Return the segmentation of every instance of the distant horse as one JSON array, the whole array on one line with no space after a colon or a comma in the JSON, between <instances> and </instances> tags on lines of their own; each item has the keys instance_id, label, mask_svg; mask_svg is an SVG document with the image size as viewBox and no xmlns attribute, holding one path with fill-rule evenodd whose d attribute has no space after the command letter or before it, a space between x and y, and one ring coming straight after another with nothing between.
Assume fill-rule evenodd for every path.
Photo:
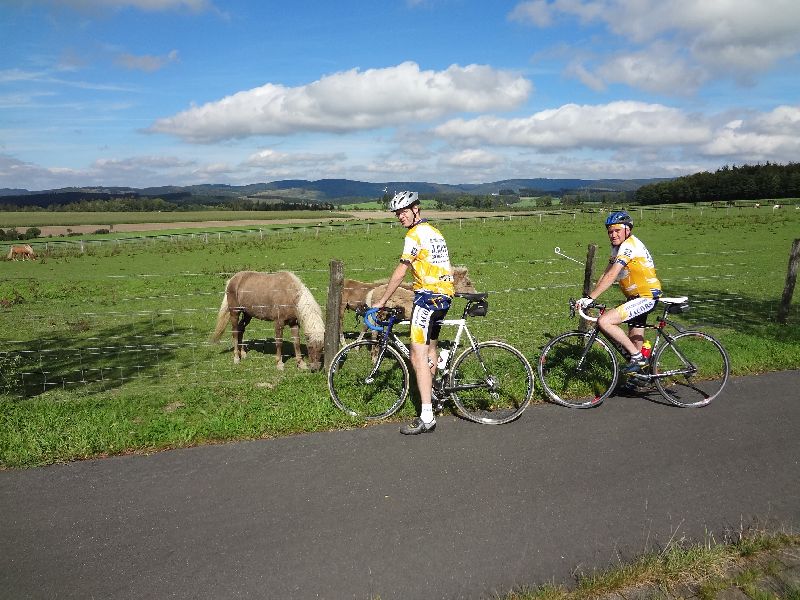
<instances>
[{"instance_id":1,"label":"distant horse","mask_svg":"<svg viewBox=\"0 0 800 600\"><path fill-rule=\"evenodd\" d=\"M318 371L321 367L321 359L323 352L325 327L321 309L311 293L295 274L288 272L265 273L249 271L243 271L235 274L226 284L225 296L219 309L216 327L211 340L217 342L230 321L233 339L234 363L238 363L247 355L243 340L245 328L253 317L274 322L277 368L283 371L282 346L284 325L291 326L296 360L299 368L308 369L301 355L299 333L300 326L305 331L311 371Z\"/></svg>"},{"instance_id":2,"label":"distant horse","mask_svg":"<svg viewBox=\"0 0 800 600\"><path fill-rule=\"evenodd\" d=\"M410 290L402 288L398 288L389 299L386 304L387 307L402 307L405 313L405 318L410 318L413 305L414 292ZM469 275L466 267L454 267L453 272L454 284L455 292L472 293L476 293L476 289ZM367 295L364 302L368 306L382 297L386 290L386 283L372 289Z\"/></svg>"},{"instance_id":3,"label":"distant horse","mask_svg":"<svg viewBox=\"0 0 800 600\"><path fill-rule=\"evenodd\" d=\"M12 245L7 256L7 260L16 260L20 259L25 260L30 259L32 260L36 258L36 254L31 246L27 244L21 245Z\"/></svg>"}]
</instances>

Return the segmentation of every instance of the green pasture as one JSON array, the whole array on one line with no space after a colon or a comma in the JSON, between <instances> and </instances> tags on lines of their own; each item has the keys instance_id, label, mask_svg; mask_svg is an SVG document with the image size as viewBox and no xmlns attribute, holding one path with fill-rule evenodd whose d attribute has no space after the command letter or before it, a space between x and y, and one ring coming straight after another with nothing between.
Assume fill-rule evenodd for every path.
<instances>
[{"instance_id":1,"label":"green pasture","mask_svg":"<svg viewBox=\"0 0 800 600\"><path fill-rule=\"evenodd\" d=\"M246 334L252 351L240 365L233 365L229 334L218 344L209 344L226 280L238 270L294 271L325 309L331 258L344 261L346 277L369 280L387 277L396 264L405 231L398 226L374 223L333 228L312 228L237 237L184 238L143 243L88 245L83 252L74 247L50 249L33 262L0 261L0 466L31 466L101 455L187 446L217 441L277 436L298 432L364 426L339 412L329 400L324 373L300 372L290 360L282 373L275 366L272 324L253 320ZM693 309L680 317L684 324L701 327L719 338L730 352L734 375L800 367L800 311L795 300L786 326L774 321L786 276L791 244L800 231L800 210L667 210L635 212L637 233L654 255L667 295L689 295ZM491 292L489 315L471 320L471 327L480 339L503 338L519 348L533 364L548 337L578 325L568 317L567 299L580 296L584 267L554 254L554 247L582 262L590 242L599 245L596 274L603 269L609 246L600 215L547 213L530 217L459 219L437 222L447 238L454 264L466 265L478 290ZM397 416L403 420L414 414L410 401ZM355 331L355 318L349 314L345 327ZM282 353L292 353L287 331ZM622 299L615 289L603 298ZM535 418L536 406L520 418ZM456 299L453 312L464 306Z\"/></svg>"}]
</instances>

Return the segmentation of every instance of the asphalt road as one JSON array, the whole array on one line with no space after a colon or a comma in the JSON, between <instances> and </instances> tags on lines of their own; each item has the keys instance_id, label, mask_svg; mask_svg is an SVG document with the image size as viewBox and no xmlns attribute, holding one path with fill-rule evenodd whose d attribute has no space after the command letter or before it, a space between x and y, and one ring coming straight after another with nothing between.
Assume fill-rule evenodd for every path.
<instances>
[{"instance_id":1,"label":"asphalt road","mask_svg":"<svg viewBox=\"0 0 800 600\"><path fill-rule=\"evenodd\" d=\"M800 370L732 380L724 396L703 409L680 409L642 398L612 398L593 410L576 410L550 405L530 407L514 424L488 427L445 416L432 434L404 438L393 423L360 429L89 461L29 470L0 472L0 598L132 598L418 599L485 598L523 584L574 581L574 572L600 568L664 546L671 540L716 538L758 521L798 528L800 517Z\"/></svg>"}]
</instances>

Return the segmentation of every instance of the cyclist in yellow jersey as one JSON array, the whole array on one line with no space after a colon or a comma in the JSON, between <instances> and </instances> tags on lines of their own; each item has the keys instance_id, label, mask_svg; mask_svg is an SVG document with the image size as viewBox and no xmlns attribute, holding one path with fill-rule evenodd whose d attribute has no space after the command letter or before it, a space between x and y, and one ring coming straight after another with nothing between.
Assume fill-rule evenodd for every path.
<instances>
[{"instance_id":1,"label":"cyclist in yellow jersey","mask_svg":"<svg viewBox=\"0 0 800 600\"><path fill-rule=\"evenodd\" d=\"M587 297L577 301L584 307L590 304L617 280L628 301L612 310L608 310L599 318L599 328L608 336L620 344L630 355L630 362L620 370L629 374L640 370L647 363L641 353L647 316L654 308L658 297L662 294L661 283L657 277L653 259L644 244L632 234L633 220L626 211L617 211L610 214L606 220L606 226L612 248L609 264L594 288ZM627 335L619 325L624 322L628 324L629 330Z\"/></svg>"},{"instance_id":2,"label":"cyclist in yellow jersey","mask_svg":"<svg viewBox=\"0 0 800 600\"><path fill-rule=\"evenodd\" d=\"M406 191L396 194L390 202L389 209L394 212L402 225L408 229L399 263L388 282L384 296L372 305L377 308L382 308L402 282L409 268L413 274L414 303L411 318L411 360L415 373L421 401L421 414L408 425L403 425L399 430L405 434L418 434L432 431L436 425L432 404L432 383L437 361L437 341L441 326L440 322L446 316L454 291L453 277L447 245L441 233L421 217L421 209L418 193Z\"/></svg>"}]
</instances>

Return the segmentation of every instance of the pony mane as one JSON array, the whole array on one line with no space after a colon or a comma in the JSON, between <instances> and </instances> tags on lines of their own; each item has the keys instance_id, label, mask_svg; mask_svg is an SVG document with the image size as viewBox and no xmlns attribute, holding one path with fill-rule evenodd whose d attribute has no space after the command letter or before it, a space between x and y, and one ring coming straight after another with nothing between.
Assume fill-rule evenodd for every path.
<instances>
[{"instance_id":1,"label":"pony mane","mask_svg":"<svg viewBox=\"0 0 800 600\"><path fill-rule=\"evenodd\" d=\"M316 301L310 291L294 273L286 271L287 276L295 283L298 291L297 303L296 307L299 319L302 323L305 330L306 336L309 342L315 344L320 344L324 343L325 326L320 305Z\"/></svg>"}]
</instances>

